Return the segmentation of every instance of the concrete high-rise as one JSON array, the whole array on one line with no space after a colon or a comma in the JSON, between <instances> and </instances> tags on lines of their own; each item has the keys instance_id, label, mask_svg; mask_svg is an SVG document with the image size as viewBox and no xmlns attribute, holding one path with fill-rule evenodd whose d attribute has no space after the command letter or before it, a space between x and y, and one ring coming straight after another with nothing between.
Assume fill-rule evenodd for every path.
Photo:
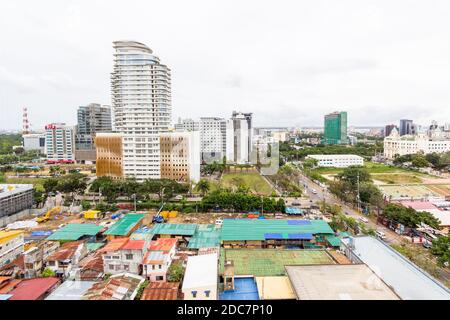
<instances>
[{"instance_id":1,"label":"concrete high-rise","mask_svg":"<svg viewBox=\"0 0 450 320\"><path fill-rule=\"evenodd\" d=\"M149 178L160 178L160 134L168 131L171 121L171 71L166 65L161 64L160 60L149 47L141 43L132 41L118 41L113 43L115 51L114 58L114 67L111 76L112 103L115 123L115 130L123 135L123 168L125 177L134 177L140 181Z\"/></svg>"},{"instance_id":2,"label":"concrete high-rise","mask_svg":"<svg viewBox=\"0 0 450 320\"><path fill-rule=\"evenodd\" d=\"M207 163L218 162L222 162L224 156L228 157L227 152L227 120L223 118L211 117L202 117L199 124L200 138L200 144L201 158L202 162ZM226 160L232 160L231 158Z\"/></svg>"},{"instance_id":3,"label":"concrete high-rise","mask_svg":"<svg viewBox=\"0 0 450 320\"><path fill-rule=\"evenodd\" d=\"M95 137L96 134L102 132L112 132L111 110L109 106L103 106L93 103L86 106L79 106L77 113L78 123L75 138L75 157L77 161L84 162L93 162L96 160Z\"/></svg>"},{"instance_id":4,"label":"concrete high-rise","mask_svg":"<svg viewBox=\"0 0 450 320\"><path fill-rule=\"evenodd\" d=\"M45 138L47 159L47 163L71 163L75 162L74 149L74 129L72 126L68 126L63 123L53 123L45 126L46 134Z\"/></svg>"},{"instance_id":5,"label":"concrete high-rise","mask_svg":"<svg viewBox=\"0 0 450 320\"><path fill-rule=\"evenodd\" d=\"M414 130L413 120L403 119L401 119L400 122L399 128L399 132L400 136L407 135L412 135Z\"/></svg>"},{"instance_id":6,"label":"concrete high-rise","mask_svg":"<svg viewBox=\"0 0 450 320\"><path fill-rule=\"evenodd\" d=\"M250 156L252 151L253 141L253 132L252 113L245 113L233 111L232 116L232 120L234 125L235 139L235 153L234 151L235 162L238 163L250 162ZM246 145L247 150L242 149L241 156L238 157L237 152L238 148L243 148L243 145ZM238 147L236 144L240 140L242 141ZM244 138L247 139L247 142L243 141ZM242 122L243 119L246 122ZM238 131L237 126L239 126Z\"/></svg>"},{"instance_id":7,"label":"concrete high-rise","mask_svg":"<svg viewBox=\"0 0 450 320\"><path fill-rule=\"evenodd\" d=\"M348 144L347 131L347 112L343 112L334 112L325 116L324 123L324 144Z\"/></svg>"},{"instance_id":8,"label":"concrete high-rise","mask_svg":"<svg viewBox=\"0 0 450 320\"><path fill-rule=\"evenodd\" d=\"M390 125L386 125L384 129L384 137L385 137L389 136L392 132L394 128L397 129L397 126L393 124L388 124Z\"/></svg>"}]
</instances>

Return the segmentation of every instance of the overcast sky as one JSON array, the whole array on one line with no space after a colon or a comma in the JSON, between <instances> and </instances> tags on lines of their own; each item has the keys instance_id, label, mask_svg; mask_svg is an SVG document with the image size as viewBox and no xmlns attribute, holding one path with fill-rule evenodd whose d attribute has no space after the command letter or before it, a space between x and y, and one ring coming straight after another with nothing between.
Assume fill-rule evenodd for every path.
<instances>
[{"instance_id":1,"label":"overcast sky","mask_svg":"<svg viewBox=\"0 0 450 320\"><path fill-rule=\"evenodd\" d=\"M338 110L347 110L350 125L382 125L408 117L424 124L435 118L441 123L450 121L450 1L381 0L371 1L357 0L235 1L191 0L171 1L137 0L117 1L90 0L0 1L0 129L17 129L21 127L22 107L27 105L33 129L42 129L46 123L57 122L76 124L76 108L91 102L110 104L110 73L112 69L112 41L127 39L146 43L172 70L172 104L174 121L179 117L221 116L229 117L234 109L254 113L255 124L267 126L314 126L323 124L323 114Z\"/></svg>"}]
</instances>

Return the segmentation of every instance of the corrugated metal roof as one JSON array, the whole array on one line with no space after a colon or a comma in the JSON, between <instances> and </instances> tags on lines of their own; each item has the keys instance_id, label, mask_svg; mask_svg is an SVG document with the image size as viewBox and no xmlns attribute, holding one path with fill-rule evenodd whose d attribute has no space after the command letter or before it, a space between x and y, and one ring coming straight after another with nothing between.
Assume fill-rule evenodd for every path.
<instances>
[{"instance_id":1,"label":"corrugated metal roof","mask_svg":"<svg viewBox=\"0 0 450 320\"><path fill-rule=\"evenodd\" d=\"M177 239L171 238L160 238L156 240L151 242L149 250L154 251L169 251L176 245L177 241Z\"/></svg>"},{"instance_id":2,"label":"corrugated metal roof","mask_svg":"<svg viewBox=\"0 0 450 320\"><path fill-rule=\"evenodd\" d=\"M220 229L216 229L215 226L210 224L211 225L198 225L197 231L195 233L189 241L188 248L193 249L207 248L212 247L216 247L220 246Z\"/></svg>"},{"instance_id":3,"label":"corrugated metal roof","mask_svg":"<svg viewBox=\"0 0 450 320\"><path fill-rule=\"evenodd\" d=\"M328 243L332 246L335 247L339 247L341 244L340 238L335 236L326 236L325 238Z\"/></svg>"},{"instance_id":4,"label":"corrugated metal roof","mask_svg":"<svg viewBox=\"0 0 450 320\"><path fill-rule=\"evenodd\" d=\"M55 232L46 239L49 240L77 240L83 236L93 236L100 232L103 227L99 226L95 224L80 224L74 223L72 224L68 224Z\"/></svg>"},{"instance_id":5,"label":"corrugated metal roof","mask_svg":"<svg viewBox=\"0 0 450 320\"><path fill-rule=\"evenodd\" d=\"M165 224L159 224L157 225L152 229L152 233L158 235L181 235L190 236L194 235L195 232L198 226L195 224L169 224L163 223Z\"/></svg>"},{"instance_id":6,"label":"corrugated metal roof","mask_svg":"<svg viewBox=\"0 0 450 320\"><path fill-rule=\"evenodd\" d=\"M179 283L161 282L152 282L145 288L141 298L141 300L177 300L178 294Z\"/></svg>"},{"instance_id":7,"label":"corrugated metal roof","mask_svg":"<svg viewBox=\"0 0 450 320\"><path fill-rule=\"evenodd\" d=\"M127 214L118 221L107 230L104 234L109 235L114 235L121 236L128 235L129 232L143 219L145 215L143 214L134 214L128 213L130 214Z\"/></svg>"},{"instance_id":8,"label":"corrugated metal roof","mask_svg":"<svg viewBox=\"0 0 450 320\"><path fill-rule=\"evenodd\" d=\"M221 231L221 240L229 241L238 240L265 240L265 234L272 234L279 233L288 235L289 234L301 233L306 234L334 234L328 223L322 220L312 220L308 223L302 222L305 220L297 220L298 222L294 224L293 220L246 219L245 219L224 219Z\"/></svg>"},{"instance_id":9,"label":"corrugated metal roof","mask_svg":"<svg viewBox=\"0 0 450 320\"><path fill-rule=\"evenodd\" d=\"M142 250L144 246L145 242L144 240L130 240L121 248L124 250Z\"/></svg>"}]
</instances>

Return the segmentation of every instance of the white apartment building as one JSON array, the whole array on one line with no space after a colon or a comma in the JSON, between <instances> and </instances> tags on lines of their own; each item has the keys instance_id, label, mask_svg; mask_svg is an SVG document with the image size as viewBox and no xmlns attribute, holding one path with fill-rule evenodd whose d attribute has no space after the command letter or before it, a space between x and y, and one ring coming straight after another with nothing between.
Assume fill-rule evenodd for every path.
<instances>
[{"instance_id":1,"label":"white apartment building","mask_svg":"<svg viewBox=\"0 0 450 320\"><path fill-rule=\"evenodd\" d=\"M181 181L190 181L195 183L200 180L200 135L198 131L192 131L190 132L173 132L161 134L160 139L161 174L161 178L164 178Z\"/></svg>"},{"instance_id":2,"label":"white apartment building","mask_svg":"<svg viewBox=\"0 0 450 320\"><path fill-rule=\"evenodd\" d=\"M62 163L60 162L72 163L75 161L74 148L74 131L75 131L73 126L68 126L63 123L53 123L45 126L46 133L45 140L47 159L48 162L53 163Z\"/></svg>"},{"instance_id":3,"label":"white apartment building","mask_svg":"<svg viewBox=\"0 0 450 320\"><path fill-rule=\"evenodd\" d=\"M123 134L123 168L125 177L134 177L140 181L149 178L160 178L160 133L167 132L171 121L171 73L168 67L160 63L160 59L154 55L152 50L142 43L131 41L118 41L113 43L115 51L114 58L114 67L111 76L112 104L116 131Z\"/></svg>"},{"instance_id":4,"label":"white apartment building","mask_svg":"<svg viewBox=\"0 0 450 320\"><path fill-rule=\"evenodd\" d=\"M232 137L232 132L227 134L227 126L230 130L230 124L228 124L226 120L222 118L212 117L202 117L199 124L200 136L200 144L201 160L207 163L211 163L215 161L222 162L224 156L226 156L228 161L227 148L227 136L229 140L230 133Z\"/></svg>"},{"instance_id":5,"label":"white apartment building","mask_svg":"<svg viewBox=\"0 0 450 320\"><path fill-rule=\"evenodd\" d=\"M328 167L345 168L351 166L364 166L364 158L360 156L356 155L348 154L338 154L334 155L308 155L307 158L314 159L318 161L318 167Z\"/></svg>"},{"instance_id":6,"label":"white apartment building","mask_svg":"<svg viewBox=\"0 0 450 320\"><path fill-rule=\"evenodd\" d=\"M191 119L180 119L177 121L179 122L174 125L175 131L179 132L192 131L198 131L199 129L199 122Z\"/></svg>"},{"instance_id":7,"label":"white apartment building","mask_svg":"<svg viewBox=\"0 0 450 320\"><path fill-rule=\"evenodd\" d=\"M434 152L438 153L442 153L450 151L450 139L433 139L422 133L414 136L408 135L400 136L397 130L395 128L389 136L384 138L384 154L385 158L389 159L393 159L397 155L415 154L421 152L425 154L433 153Z\"/></svg>"},{"instance_id":8,"label":"white apartment building","mask_svg":"<svg viewBox=\"0 0 450 320\"><path fill-rule=\"evenodd\" d=\"M249 163L250 159L250 151L252 142L251 140L251 133L249 129L247 120L243 114L235 114L232 119L233 123L234 135L234 157L233 162L239 164L244 164Z\"/></svg>"},{"instance_id":9,"label":"white apartment building","mask_svg":"<svg viewBox=\"0 0 450 320\"><path fill-rule=\"evenodd\" d=\"M41 154L45 154L45 143L46 133L33 133L29 134L24 134L22 135L23 143L24 151L39 150Z\"/></svg>"},{"instance_id":10,"label":"white apartment building","mask_svg":"<svg viewBox=\"0 0 450 320\"><path fill-rule=\"evenodd\" d=\"M24 235L23 231L19 231L13 230L15 231L0 231L0 268L10 263L20 256L24 251Z\"/></svg>"}]
</instances>

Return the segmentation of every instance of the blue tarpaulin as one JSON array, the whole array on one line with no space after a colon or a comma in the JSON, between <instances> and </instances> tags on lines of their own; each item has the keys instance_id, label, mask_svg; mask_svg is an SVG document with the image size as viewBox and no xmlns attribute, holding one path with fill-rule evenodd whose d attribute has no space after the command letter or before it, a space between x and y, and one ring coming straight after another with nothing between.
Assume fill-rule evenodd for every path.
<instances>
[{"instance_id":1,"label":"blue tarpaulin","mask_svg":"<svg viewBox=\"0 0 450 320\"><path fill-rule=\"evenodd\" d=\"M50 236L52 233L52 231L45 231L41 230L43 231L33 231L31 232L31 236Z\"/></svg>"},{"instance_id":2,"label":"blue tarpaulin","mask_svg":"<svg viewBox=\"0 0 450 320\"><path fill-rule=\"evenodd\" d=\"M265 233L264 235L265 239L283 239L283 237L281 233Z\"/></svg>"},{"instance_id":3,"label":"blue tarpaulin","mask_svg":"<svg viewBox=\"0 0 450 320\"><path fill-rule=\"evenodd\" d=\"M286 207L285 212L286 214L293 215L301 215L305 212L304 211L298 208L292 207Z\"/></svg>"},{"instance_id":4,"label":"blue tarpaulin","mask_svg":"<svg viewBox=\"0 0 450 320\"><path fill-rule=\"evenodd\" d=\"M307 220L289 220L287 221L288 225L311 225L311 221Z\"/></svg>"},{"instance_id":5,"label":"blue tarpaulin","mask_svg":"<svg viewBox=\"0 0 450 320\"><path fill-rule=\"evenodd\" d=\"M290 233L292 234L288 234L289 239L309 240L313 239L313 235L310 233Z\"/></svg>"}]
</instances>

